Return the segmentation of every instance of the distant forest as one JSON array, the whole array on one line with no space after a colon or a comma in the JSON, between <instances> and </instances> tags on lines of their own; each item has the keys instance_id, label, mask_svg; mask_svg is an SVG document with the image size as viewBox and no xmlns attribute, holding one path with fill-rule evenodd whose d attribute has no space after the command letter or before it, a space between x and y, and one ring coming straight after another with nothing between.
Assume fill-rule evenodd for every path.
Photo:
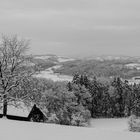
<instances>
[{"instance_id":1,"label":"distant forest","mask_svg":"<svg viewBox=\"0 0 140 140\"><path fill-rule=\"evenodd\" d=\"M79 60L63 63L63 66L55 71L56 72L63 74L69 75L73 75L78 72L78 73L82 74L86 73L87 74L91 77L95 77L93 76L100 77L105 77L107 78L116 76L120 77L124 79L129 79L135 76L139 76L140 74L140 70L138 70L135 68L131 69L126 67L126 64L133 63L137 63L137 60L123 60L119 59L121 60L106 60L102 61L94 60Z\"/></svg>"}]
</instances>

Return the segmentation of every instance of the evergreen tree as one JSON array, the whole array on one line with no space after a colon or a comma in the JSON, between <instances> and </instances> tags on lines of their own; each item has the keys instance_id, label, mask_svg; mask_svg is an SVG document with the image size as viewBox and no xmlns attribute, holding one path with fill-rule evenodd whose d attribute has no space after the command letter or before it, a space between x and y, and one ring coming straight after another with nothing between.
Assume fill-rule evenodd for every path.
<instances>
[{"instance_id":1,"label":"evergreen tree","mask_svg":"<svg viewBox=\"0 0 140 140\"><path fill-rule=\"evenodd\" d=\"M98 115L98 109L99 105L98 107L99 103L100 94L99 90L100 86L99 88L99 82L98 84L97 80L95 76L94 78L90 83L89 88L88 86L89 90L89 91L91 95L91 105L89 109L91 112L91 117L97 117Z\"/></svg>"},{"instance_id":2,"label":"evergreen tree","mask_svg":"<svg viewBox=\"0 0 140 140\"><path fill-rule=\"evenodd\" d=\"M113 100L114 98L115 107L116 111L115 109L115 116L120 117L124 116L124 108L123 93L123 83L119 77L116 78L115 77L112 83L112 85L115 89L114 93L114 97Z\"/></svg>"},{"instance_id":3,"label":"evergreen tree","mask_svg":"<svg viewBox=\"0 0 140 140\"><path fill-rule=\"evenodd\" d=\"M72 83L79 84L80 84L80 74L76 73L73 77Z\"/></svg>"},{"instance_id":4,"label":"evergreen tree","mask_svg":"<svg viewBox=\"0 0 140 140\"><path fill-rule=\"evenodd\" d=\"M128 84L128 81L125 81L123 87L124 102L124 115L125 117L130 116L132 107L133 99L133 97L132 86Z\"/></svg>"},{"instance_id":5,"label":"evergreen tree","mask_svg":"<svg viewBox=\"0 0 140 140\"><path fill-rule=\"evenodd\" d=\"M136 85L136 83L133 87L133 102L132 109L132 113L137 116L140 116L140 85Z\"/></svg>"},{"instance_id":6,"label":"evergreen tree","mask_svg":"<svg viewBox=\"0 0 140 140\"><path fill-rule=\"evenodd\" d=\"M68 91L72 91L72 83L70 82L69 81L67 85Z\"/></svg>"}]
</instances>

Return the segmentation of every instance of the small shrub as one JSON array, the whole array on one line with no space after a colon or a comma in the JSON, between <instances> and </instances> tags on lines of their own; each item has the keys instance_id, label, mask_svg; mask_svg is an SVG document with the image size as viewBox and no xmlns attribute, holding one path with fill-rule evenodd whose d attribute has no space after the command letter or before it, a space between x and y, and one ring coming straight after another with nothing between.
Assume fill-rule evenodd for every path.
<instances>
[{"instance_id":1,"label":"small shrub","mask_svg":"<svg viewBox=\"0 0 140 140\"><path fill-rule=\"evenodd\" d=\"M72 115L72 118L71 125L76 126L88 126L89 124L89 120L91 116L90 117L90 112L87 110L83 110L82 112L78 112Z\"/></svg>"},{"instance_id":2,"label":"small shrub","mask_svg":"<svg viewBox=\"0 0 140 140\"><path fill-rule=\"evenodd\" d=\"M50 116L49 116L47 121L45 122L48 123L52 123L59 124L59 120L56 115L56 114L51 113Z\"/></svg>"},{"instance_id":3,"label":"small shrub","mask_svg":"<svg viewBox=\"0 0 140 140\"><path fill-rule=\"evenodd\" d=\"M131 115L128 122L129 126L129 130L135 132L140 132L140 117L134 116L136 115Z\"/></svg>"}]
</instances>

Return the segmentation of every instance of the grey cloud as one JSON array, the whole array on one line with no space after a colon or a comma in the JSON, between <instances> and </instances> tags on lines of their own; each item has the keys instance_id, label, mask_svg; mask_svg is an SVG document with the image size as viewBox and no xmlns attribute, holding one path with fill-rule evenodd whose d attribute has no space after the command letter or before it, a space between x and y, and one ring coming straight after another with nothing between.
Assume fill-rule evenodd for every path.
<instances>
[{"instance_id":1,"label":"grey cloud","mask_svg":"<svg viewBox=\"0 0 140 140\"><path fill-rule=\"evenodd\" d=\"M31 39L31 48L32 52L37 53L42 53L46 52L51 53L55 53L71 55L78 54L78 53L87 55L91 52L95 52L99 54L106 53L121 53L133 55L137 55L140 50L137 46L140 46L139 40L140 36L140 0L76 0L6 0L1 2L0 7L0 32L8 34L18 34L21 36L26 37ZM134 50L133 52L131 48L133 46Z\"/></svg>"}]
</instances>

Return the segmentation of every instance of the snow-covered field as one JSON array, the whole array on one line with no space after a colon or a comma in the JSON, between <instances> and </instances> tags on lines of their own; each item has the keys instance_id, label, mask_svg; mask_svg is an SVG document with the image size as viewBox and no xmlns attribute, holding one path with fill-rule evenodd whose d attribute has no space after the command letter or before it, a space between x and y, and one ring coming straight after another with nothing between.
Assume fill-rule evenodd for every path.
<instances>
[{"instance_id":1,"label":"snow-covered field","mask_svg":"<svg viewBox=\"0 0 140 140\"><path fill-rule=\"evenodd\" d=\"M35 76L37 77L49 79L55 81L72 81L72 76L64 75L62 75L58 73L54 73L53 69L57 69L61 67L61 65L58 65L51 67L45 70L46 71L42 71L37 75Z\"/></svg>"},{"instance_id":2,"label":"snow-covered field","mask_svg":"<svg viewBox=\"0 0 140 140\"><path fill-rule=\"evenodd\" d=\"M30 122L24 122L8 120L4 119L0 119L0 140L140 140L140 133L133 132L129 132L127 129L126 119L98 119L92 120L92 127L90 128L75 127L69 126L63 126L51 124L36 123Z\"/></svg>"},{"instance_id":3,"label":"snow-covered field","mask_svg":"<svg viewBox=\"0 0 140 140\"><path fill-rule=\"evenodd\" d=\"M73 79L71 77L66 75L62 75L51 73L50 73L47 71L42 71L41 73L37 75L37 77L49 79L55 81L70 81Z\"/></svg>"},{"instance_id":4,"label":"snow-covered field","mask_svg":"<svg viewBox=\"0 0 140 140\"><path fill-rule=\"evenodd\" d=\"M43 55L41 56L37 56L34 58L38 59L47 60L47 59L55 57L57 60L57 61L61 63L62 62L74 61L75 59L61 56L49 55Z\"/></svg>"},{"instance_id":5,"label":"snow-covered field","mask_svg":"<svg viewBox=\"0 0 140 140\"><path fill-rule=\"evenodd\" d=\"M63 62L74 61L76 59L69 58L65 58L60 56L59 58L58 56L58 62L61 62L59 63Z\"/></svg>"},{"instance_id":6,"label":"snow-covered field","mask_svg":"<svg viewBox=\"0 0 140 140\"><path fill-rule=\"evenodd\" d=\"M121 119L123 118L118 119L120 118L116 119L112 118L114 119L110 119L104 118L106 119L92 119L90 122L91 127L94 128L104 130L119 131L123 132L124 131L128 131L128 119L125 118Z\"/></svg>"}]
</instances>

